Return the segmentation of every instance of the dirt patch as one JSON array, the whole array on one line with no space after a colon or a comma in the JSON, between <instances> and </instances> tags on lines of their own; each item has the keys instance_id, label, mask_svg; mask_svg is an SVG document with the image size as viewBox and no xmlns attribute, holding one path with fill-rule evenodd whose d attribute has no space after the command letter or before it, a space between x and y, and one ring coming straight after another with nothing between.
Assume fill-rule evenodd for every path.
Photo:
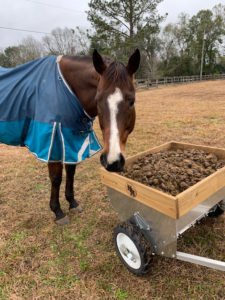
<instances>
[{"instance_id":1,"label":"dirt patch","mask_svg":"<svg viewBox=\"0 0 225 300\"><path fill-rule=\"evenodd\" d=\"M215 155L211 153L196 149L186 150L181 150L179 149L175 151L170 150L152 154L150 154L138 159L126 168L122 173L122 175L157 189L175 196L213 173L219 169L225 166L225 160L221 160Z\"/></svg>"}]
</instances>

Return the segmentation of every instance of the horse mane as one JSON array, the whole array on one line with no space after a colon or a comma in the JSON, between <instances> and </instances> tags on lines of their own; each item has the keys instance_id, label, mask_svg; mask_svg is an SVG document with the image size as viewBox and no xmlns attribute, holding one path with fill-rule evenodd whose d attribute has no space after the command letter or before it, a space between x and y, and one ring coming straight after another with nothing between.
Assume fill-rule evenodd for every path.
<instances>
[{"instance_id":1,"label":"horse mane","mask_svg":"<svg viewBox=\"0 0 225 300\"><path fill-rule=\"evenodd\" d=\"M115 61L110 57L103 55L102 56L102 57L107 67L104 73L104 78L106 83L107 82L110 84L115 83L113 84L120 85L126 85L128 81L128 73L126 67L123 62ZM92 64L92 57L90 56L63 56L66 58L73 61L80 62L86 62L90 64Z\"/></svg>"}]
</instances>

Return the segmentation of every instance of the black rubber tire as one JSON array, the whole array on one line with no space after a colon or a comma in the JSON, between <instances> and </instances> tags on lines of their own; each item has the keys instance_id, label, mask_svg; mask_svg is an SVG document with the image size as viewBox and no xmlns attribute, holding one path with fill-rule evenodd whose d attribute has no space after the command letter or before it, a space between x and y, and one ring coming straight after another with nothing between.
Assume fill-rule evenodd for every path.
<instances>
[{"instance_id":1,"label":"black rubber tire","mask_svg":"<svg viewBox=\"0 0 225 300\"><path fill-rule=\"evenodd\" d=\"M151 248L149 244L144 237L144 236L139 229L135 226L128 222L123 222L118 225L114 230L113 236L114 238L114 244L118 255L123 264L126 266L129 271L136 275L141 276L145 275L146 274L150 271L150 264L152 259L152 255ZM119 233L123 233L129 237L132 240L136 247L139 253L141 260L141 265L139 269L135 269L128 265L124 259L123 258L118 248L117 241L117 236Z\"/></svg>"},{"instance_id":2,"label":"black rubber tire","mask_svg":"<svg viewBox=\"0 0 225 300\"><path fill-rule=\"evenodd\" d=\"M211 218L217 218L224 213L224 210L218 205L217 204L215 210L208 213L208 217Z\"/></svg>"}]
</instances>

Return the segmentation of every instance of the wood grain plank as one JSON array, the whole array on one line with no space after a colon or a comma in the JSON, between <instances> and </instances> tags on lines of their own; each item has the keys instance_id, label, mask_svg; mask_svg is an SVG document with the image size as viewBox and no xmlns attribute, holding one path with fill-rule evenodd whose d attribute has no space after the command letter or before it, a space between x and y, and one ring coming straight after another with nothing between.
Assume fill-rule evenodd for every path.
<instances>
[{"instance_id":1,"label":"wood grain plank","mask_svg":"<svg viewBox=\"0 0 225 300\"><path fill-rule=\"evenodd\" d=\"M171 217L175 219L178 217L177 206L177 201L174 197L162 192L144 185L140 183L127 178L123 176L117 174L108 172L101 168L101 177L102 183L130 197L136 200L165 214L166 215Z\"/></svg>"},{"instance_id":2,"label":"wood grain plank","mask_svg":"<svg viewBox=\"0 0 225 300\"><path fill-rule=\"evenodd\" d=\"M211 196L219 190L225 186L225 166L214 173L183 192L177 195L176 197L178 201L178 217L180 217L205 200Z\"/></svg>"}]
</instances>

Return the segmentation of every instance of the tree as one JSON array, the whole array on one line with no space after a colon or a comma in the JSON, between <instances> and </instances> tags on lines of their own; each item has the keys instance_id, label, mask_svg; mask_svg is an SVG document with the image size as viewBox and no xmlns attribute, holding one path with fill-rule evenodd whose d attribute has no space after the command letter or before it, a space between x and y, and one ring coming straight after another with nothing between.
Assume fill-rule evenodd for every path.
<instances>
[{"instance_id":1,"label":"tree","mask_svg":"<svg viewBox=\"0 0 225 300\"><path fill-rule=\"evenodd\" d=\"M91 0L89 3L88 19L91 23L95 31L89 34L91 41L91 48L98 48L101 52L114 56L122 61L126 61L132 51L137 47L141 49L144 55L142 55L142 63L146 64L146 58L148 61L148 65L151 72L153 59L155 55L154 49L157 42L156 36L160 30L159 27L160 22L165 18L157 14L157 5L163 0ZM145 59L143 62L143 56Z\"/></svg>"},{"instance_id":2,"label":"tree","mask_svg":"<svg viewBox=\"0 0 225 300\"><path fill-rule=\"evenodd\" d=\"M0 50L0 66L7 67L14 67L16 66L46 55L84 55L88 54L89 46L89 41L87 37L87 32L82 31L78 26L75 30L66 28L62 29L61 28L57 28L53 30L51 35L45 36L41 42L35 39L31 35L21 41L18 46L8 47L4 50Z\"/></svg>"},{"instance_id":3,"label":"tree","mask_svg":"<svg viewBox=\"0 0 225 300\"><path fill-rule=\"evenodd\" d=\"M45 36L43 39L43 44L47 53L51 55L72 55L87 54L88 50L89 43L87 38L87 34L83 31L77 27L75 29L63 28L65 29L58 28L54 29L49 36Z\"/></svg>"},{"instance_id":4,"label":"tree","mask_svg":"<svg viewBox=\"0 0 225 300\"><path fill-rule=\"evenodd\" d=\"M182 13L178 17L178 21L175 25L171 23L166 25L162 32L162 43L161 54L160 52L162 62L161 63L161 68L163 71L163 75L168 76L174 75L175 76L190 75L193 71L193 66L191 53L191 49L189 46L189 42L191 35L189 24L189 15Z\"/></svg>"},{"instance_id":5,"label":"tree","mask_svg":"<svg viewBox=\"0 0 225 300\"><path fill-rule=\"evenodd\" d=\"M224 22L222 16L218 14L216 15L213 14L213 11L209 10L200 10L198 14L194 16L190 19L189 26L192 34L192 38L188 41L191 47L193 52L193 57L198 67L197 69L199 70L202 54L203 49L203 71L206 73L212 73L214 70L214 66L216 63L216 59L219 54L220 45L221 45L223 41L222 38L225 32L224 29ZM203 40L205 41L204 46L204 50L203 47Z\"/></svg>"},{"instance_id":6,"label":"tree","mask_svg":"<svg viewBox=\"0 0 225 300\"><path fill-rule=\"evenodd\" d=\"M43 56L44 52L43 51L43 47L41 43L30 36L22 40L18 46L7 47L4 51L1 51L0 58L0 66L6 67L7 68L14 67L18 65L22 64L40 57Z\"/></svg>"},{"instance_id":7,"label":"tree","mask_svg":"<svg viewBox=\"0 0 225 300\"><path fill-rule=\"evenodd\" d=\"M20 43L19 46L20 50L21 64L38 58L43 56L44 54L45 56L44 48L41 42L37 40L31 36L27 36L29 37L23 39Z\"/></svg>"},{"instance_id":8,"label":"tree","mask_svg":"<svg viewBox=\"0 0 225 300\"><path fill-rule=\"evenodd\" d=\"M184 14L180 14L178 23L174 24L169 24L164 28L162 37L163 45L161 53L162 62L160 66L161 69L166 76L181 75L188 75L199 74L202 58L203 56L203 73L207 74L215 72L220 72L224 68L219 66L220 62L222 62L221 56L222 50L222 44L224 43L225 25L225 18L223 14L225 10L225 6L219 5L210 10L202 10L192 17L191 18Z\"/></svg>"},{"instance_id":9,"label":"tree","mask_svg":"<svg viewBox=\"0 0 225 300\"><path fill-rule=\"evenodd\" d=\"M219 4L217 5L215 5L212 10L215 17L221 16L219 17L221 17L224 24L225 24L225 5Z\"/></svg>"},{"instance_id":10,"label":"tree","mask_svg":"<svg viewBox=\"0 0 225 300\"><path fill-rule=\"evenodd\" d=\"M0 58L0 66L7 68L15 67L16 66L20 64L21 64L20 47L18 46L11 46L13 47L8 47L1 53Z\"/></svg>"}]
</instances>

